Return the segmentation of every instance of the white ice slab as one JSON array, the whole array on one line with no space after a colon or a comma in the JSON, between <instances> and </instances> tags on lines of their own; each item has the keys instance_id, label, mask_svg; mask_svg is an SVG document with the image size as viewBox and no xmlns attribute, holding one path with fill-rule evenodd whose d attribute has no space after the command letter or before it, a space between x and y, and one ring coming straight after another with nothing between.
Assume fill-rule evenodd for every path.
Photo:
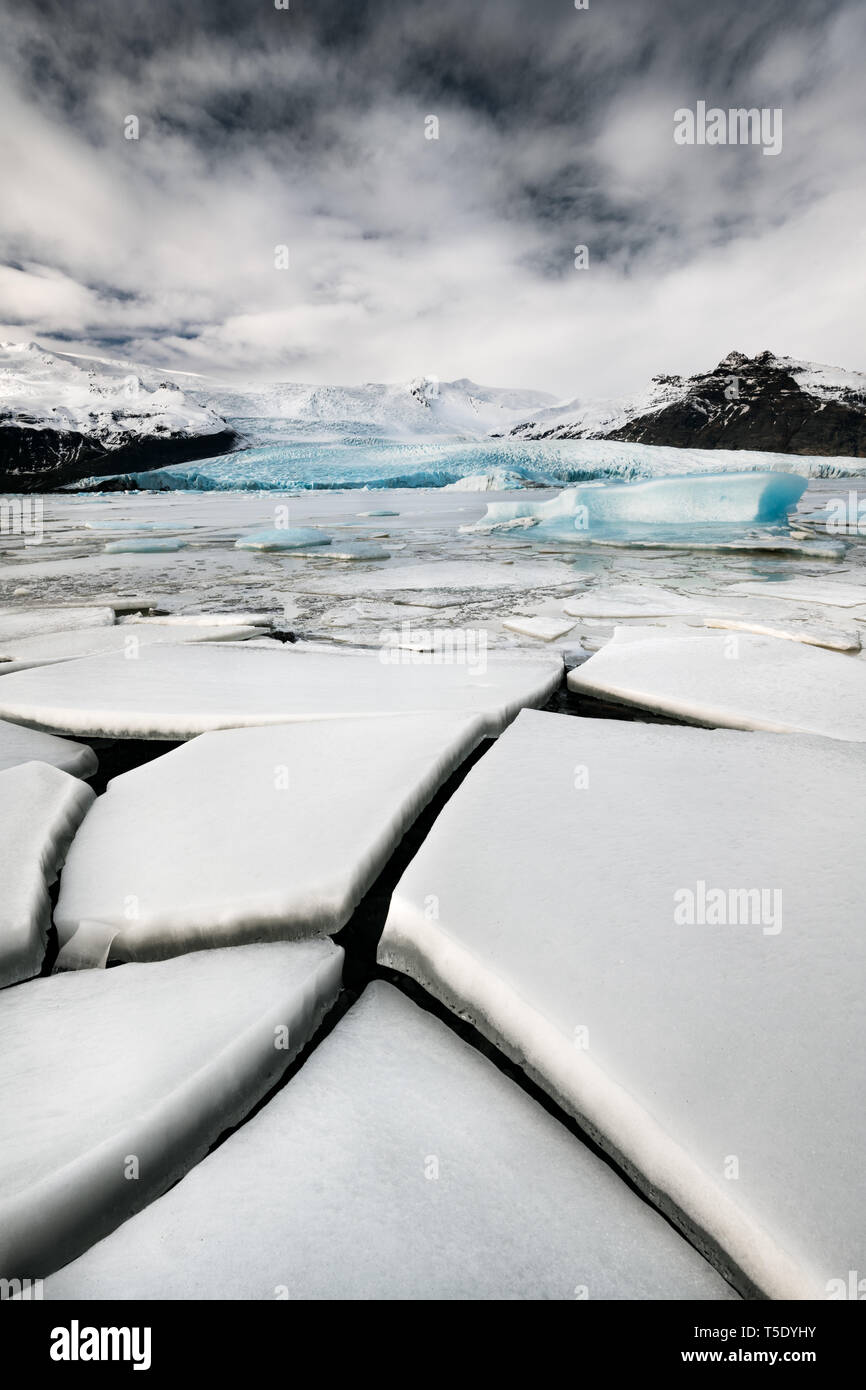
<instances>
[{"instance_id":1,"label":"white ice slab","mask_svg":"<svg viewBox=\"0 0 866 1390\"><path fill-rule=\"evenodd\" d=\"M489 1062L440 1022L384 983L375 982L269 1105L163 1198L45 1283L45 1297L84 1299L378 1299L727 1299L733 1294L707 1263L601 1161Z\"/></svg>"},{"instance_id":2,"label":"white ice slab","mask_svg":"<svg viewBox=\"0 0 866 1390\"><path fill-rule=\"evenodd\" d=\"M176 626L131 622L108 628L96 628L82 631L58 632L14 640L0 640L0 675L4 676L18 671L110 653L119 653L122 659L134 660L139 647L162 643L193 643L237 640L258 634L259 628L249 625L189 625L181 629Z\"/></svg>"},{"instance_id":3,"label":"white ice slab","mask_svg":"<svg viewBox=\"0 0 866 1390\"><path fill-rule=\"evenodd\" d=\"M33 761L49 764L71 775L84 778L91 777L98 767L98 759L90 746L0 720L0 772Z\"/></svg>"},{"instance_id":4,"label":"white ice slab","mask_svg":"<svg viewBox=\"0 0 866 1390\"><path fill-rule=\"evenodd\" d=\"M833 739L866 741L866 664L850 656L776 638L737 633L715 634L706 630L639 640L625 629L617 629L612 640L578 669L567 674L569 689L707 725L776 732L821 734Z\"/></svg>"},{"instance_id":5,"label":"white ice slab","mask_svg":"<svg viewBox=\"0 0 866 1390\"><path fill-rule=\"evenodd\" d=\"M390 552L380 547L367 542L338 542L334 541L327 549L322 551L322 558L344 561L382 561L390 558Z\"/></svg>"},{"instance_id":6,"label":"white ice slab","mask_svg":"<svg viewBox=\"0 0 866 1390\"><path fill-rule=\"evenodd\" d=\"M305 548L312 546L323 546L331 544L331 537L316 528L297 528L271 528L239 538L235 543L235 549L279 552Z\"/></svg>"},{"instance_id":7,"label":"white ice slab","mask_svg":"<svg viewBox=\"0 0 866 1390\"><path fill-rule=\"evenodd\" d=\"M726 592L790 600L798 603L827 605L849 608L866 604L866 587L839 582L835 583L805 579L793 579L763 583L748 581L732 584Z\"/></svg>"},{"instance_id":8,"label":"white ice slab","mask_svg":"<svg viewBox=\"0 0 866 1390\"><path fill-rule=\"evenodd\" d=\"M114 609L108 605L91 607L65 607L0 610L0 644L15 639L28 638L48 633L95 629L113 626L115 619Z\"/></svg>"},{"instance_id":9,"label":"white ice slab","mask_svg":"<svg viewBox=\"0 0 866 1390\"><path fill-rule=\"evenodd\" d=\"M0 901L0 987L12 984L37 974L41 967L50 920L49 886L54 882L71 841L94 796L93 790L78 778L43 762L27 762L0 773L0 880L3 886Z\"/></svg>"},{"instance_id":10,"label":"white ice slab","mask_svg":"<svg viewBox=\"0 0 866 1390\"><path fill-rule=\"evenodd\" d=\"M578 576L571 566L554 561L522 561L511 564L496 561L432 560L424 563L393 563L385 568L355 576L354 583L359 591L374 592L419 590L424 592L439 593L444 590L467 591L491 589L552 589L574 584ZM347 594L346 578L330 573L306 574L295 584L299 591Z\"/></svg>"},{"instance_id":11,"label":"white ice slab","mask_svg":"<svg viewBox=\"0 0 866 1390\"><path fill-rule=\"evenodd\" d=\"M682 595L670 589L663 589L648 585L623 585L609 590L589 589L584 593L574 595L563 601L564 613L577 617L605 619L695 615L699 616L704 609L700 599Z\"/></svg>"},{"instance_id":12,"label":"white ice slab","mask_svg":"<svg viewBox=\"0 0 866 1390\"><path fill-rule=\"evenodd\" d=\"M44 978L6 992L0 1012L0 1131L15 1138L0 1150L0 1277L40 1277L73 1258L159 1194L203 1156L221 1131L237 1123L272 1085L310 1036L339 991L343 952L328 940L194 953L172 961Z\"/></svg>"},{"instance_id":13,"label":"white ice slab","mask_svg":"<svg viewBox=\"0 0 866 1390\"><path fill-rule=\"evenodd\" d=\"M480 716L409 714L378 721L351 718L209 733L112 781L87 818L67 861L55 917L62 948L57 967L102 964L109 938L112 960L156 959L189 950L248 941L310 937L340 931L422 807L483 737L485 721ZM99 923L106 930L84 934L80 945L77 930L82 923Z\"/></svg>"},{"instance_id":14,"label":"white ice slab","mask_svg":"<svg viewBox=\"0 0 866 1390\"><path fill-rule=\"evenodd\" d=\"M176 614L170 613L148 616L136 616L128 621L139 624L184 627L216 627L224 625L235 627L253 627L266 628L272 626L272 618L270 614L245 613L214 613ZM124 619L124 626L129 624Z\"/></svg>"},{"instance_id":15,"label":"white ice slab","mask_svg":"<svg viewBox=\"0 0 866 1390\"><path fill-rule=\"evenodd\" d=\"M187 541L177 538L141 538L139 539L127 539L117 540L106 543L105 550L106 554L170 553L182 550L187 547Z\"/></svg>"},{"instance_id":16,"label":"white ice slab","mask_svg":"<svg viewBox=\"0 0 866 1390\"><path fill-rule=\"evenodd\" d=\"M705 618L705 625L710 628L745 632L798 642L843 652L858 652L862 645L859 634L855 629L842 629L821 625L787 626L753 622L742 620L718 618Z\"/></svg>"},{"instance_id":17,"label":"white ice slab","mask_svg":"<svg viewBox=\"0 0 866 1390\"><path fill-rule=\"evenodd\" d=\"M481 1029L587 1125L701 1242L771 1297L825 1297L827 1281L861 1267L866 1230L861 1178L866 1125L857 1060L863 1053L862 985L866 956L862 917L866 875L861 841L866 808L866 749L829 740L674 728L526 712L467 776L396 888L379 951L380 963L405 971ZM720 889L726 919L705 901ZM764 889L762 901L735 896Z\"/></svg>"},{"instance_id":18,"label":"white ice slab","mask_svg":"<svg viewBox=\"0 0 866 1390\"><path fill-rule=\"evenodd\" d=\"M0 717L51 731L91 736L183 739L215 729L352 716L387 717L397 713L461 711L484 715L486 733L496 735L525 704L543 704L560 683L563 663L553 655L518 655L476 651L472 664L434 664L429 661L383 664L378 655L345 651L248 648L218 644L144 646L135 662L118 654L66 663L48 670L14 673L0 679Z\"/></svg>"},{"instance_id":19,"label":"white ice slab","mask_svg":"<svg viewBox=\"0 0 866 1390\"><path fill-rule=\"evenodd\" d=\"M547 616L515 616L503 620L503 627L510 631L544 641L553 641L571 631L575 625L573 620L563 619Z\"/></svg>"}]
</instances>

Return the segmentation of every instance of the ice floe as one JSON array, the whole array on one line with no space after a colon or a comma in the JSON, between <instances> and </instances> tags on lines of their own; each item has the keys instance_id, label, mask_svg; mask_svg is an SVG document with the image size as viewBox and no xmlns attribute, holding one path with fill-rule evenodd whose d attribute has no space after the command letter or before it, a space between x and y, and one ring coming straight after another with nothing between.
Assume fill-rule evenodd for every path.
<instances>
[{"instance_id":1,"label":"ice floe","mask_svg":"<svg viewBox=\"0 0 866 1390\"><path fill-rule=\"evenodd\" d=\"M638 633L618 627L612 640L567 678L570 690L681 718L692 723L785 733L814 733L841 740L866 741L866 663L853 657L796 642L739 632L719 633L703 629L673 635Z\"/></svg>"},{"instance_id":2,"label":"ice floe","mask_svg":"<svg viewBox=\"0 0 866 1390\"><path fill-rule=\"evenodd\" d=\"M723 1259L733 1276L775 1298L825 1298L829 1280L862 1266L866 1217L860 1197L866 1122L855 1059L862 1053L862 982L866 951L861 912L866 882L861 843L866 806L866 749L830 740L663 727L525 712L463 781L395 890L378 955L382 965L403 970L481 1030L578 1117L697 1241Z\"/></svg>"},{"instance_id":3,"label":"ice floe","mask_svg":"<svg viewBox=\"0 0 866 1390\"><path fill-rule=\"evenodd\" d=\"M331 544L331 537L316 528L272 528L241 537L235 543L235 548L245 550L276 551L302 549L312 546L322 546Z\"/></svg>"},{"instance_id":4,"label":"ice floe","mask_svg":"<svg viewBox=\"0 0 866 1390\"><path fill-rule=\"evenodd\" d=\"M563 663L554 655L489 652L466 644L463 662L459 650L414 654L384 645L380 653L283 646L280 651L221 643L142 645L138 660L127 660L122 652L57 664L50 670L23 671L0 677L0 718L53 732L92 737L163 739L184 739L216 729L353 716L386 717L399 713L462 711L484 715L485 734L497 735L523 706L543 704L560 684ZM232 629L220 628L224 639Z\"/></svg>"},{"instance_id":5,"label":"ice floe","mask_svg":"<svg viewBox=\"0 0 866 1390\"><path fill-rule=\"evenodd\" d=\"M646 550L691 553L791 556L837 561L845 556L847 548L842 542L828 540L804 540L791 535L785 536L776 534L741 537L717 536L713 539L700 538L694 533L679 539L671 536L673 526L664 532L654 531L650 540L633 534L626 538L586 536L587 543L597 547L641 551Z\"/></svg>"},{"instance_id":6,"label":"ice floe","mask_svg":"<svg viewBox=\"0 0 866 1390\"><path fill-rule=\"evenodd\" d=\"M623 585L607 590L594 588L566 599L563 603L564 612L574 617L601 618L639 618L655 616L700 616L706 609L706 601L680 594L670 589L663 589L648 585Z\"/></svg>"},{"instance_id":7,"label":"ice floe","mask_svg":"<svg viewBox=\"0 0 866 1390\"><path fill-rule=\"evenodd\" d=\"M0 861L3 889L0 911L0 986L8 986L38 973L42 963L50 917L49 887L54 881L74 835L95 795L82 780L46 763L30 761L0 772ZM13 1133L14 1125L4 1132ZM3 1010L8 999L4 994Z\"/></svg>"},{"instance_id":8,"label":"ice floe","mask_svg":"<svg viewBox=\"0 0 866 1390\"><path fill-rule=\"evenodd\" d=\"M132 621L139 624L185 627L216 627L224 625L236 628L243 627L251 627L266 628L272 625L272 615L259 613L232 613L220 612L188 614L167 613L149 616L136 616Z\"/></svg>"},{"instance_id":9,"label":"ice floe","mask_svg":"<svg viewBox=\"0 0 866 1390\"><path fill-rule=\"evenodd\" d=\"M177 538L138 538L117 540L106 543L105 548L105 554L166 553L172 553L186 548L187 541Z\"/></svg>"},{"instance_id":10,"label":"ice floe","mask_svg":"<svg viewBox=\"0 0 866 1390\"><path fill-rule=\"evenodd\" d=\"M86 630L112 626L115 621L115 612L113 607L106 604L92 607L62 607L0 609L0 643L13 639L37 636L46 633Z\"/></svg>"},{"instance_id":11,"label":"ice floe","mask_svg":"<svg viewBox=\"0 0 866 1390\"><path fill-rule=\"evenodd\" d=\"M708 628L733 630L800 642L843 652L857 652L862 648L859 632L854 629L843 629L813 624L799 626L792 624L787 627L778 624L770 625L752 621L707 617L704 621Z\"/></svg>"},{"instance_id":12,"label":"ice floe","mask_svg":"<svg viewBox=\"0 0 866 1390\"><path fill-rule=\"evenodd\" d=\"M15 640L0 639L0 676L37 667L114 652L120 653L123 658L133 660L140 656L140 648L157 644L223 642L260 634L260 628L250 625L231 626L223 623L206 626L198 624L180 628L175 625L146 624L136 621L109 627L48 633L37 636Z\"/></svg>"},{"instance_id":13,"label":"ice floe","mask_svg":"<svg viewBox=\"0 0 866 1390\"><path fill-rule=\"evenodd\" d=\"M572 566L554 561L522 560L511 567L503 561L432 560L421 563L393 564L380 570L355 577L355 585L367 592L419 590L434 593L444 590L469 591L503 588L526 590L536 588L552 589L574 584L578 576ZM346 594L346 579L341 575L305 575L298 587L304 591Z\"/></svg>"},{"instance_id":14,"label":"ice floe","mask_svg":"<svg viewBox=\"0 0 866 1390\"><path fill-rule=\"evenodd\" d=\"M58 965L101 965L109 945L112 959L143 960L244 941L307 937L340 931L421 808L484 736L485 722L480 716L415 714L393 716L382 722L355 718L208 733L114 780L88 816L66 862L55 918L62 947ZM84 932L82 945L75 934L81 923L99 923L104 932Z\"/></svg>"},{"instance_id":15,"label":"ice floe","mask_svg":"<svg viewBox=\"0 0 866 1390\"><path fill-rule=\"evenodd\" d=\"M350 561L382 561L390 558L390 552L369 542L334 542L327 549L321 552L324 558L335 560Z\"/></svg>"},{"instance_id":16,"label":"ice floe","mask_svg":"<svg viewBox=\"0 0 866 1390\"><path fill-rule=\"evenodd\" d=\"M848 608L866 605L866 586L809 579L791 579L766 582L743 581L729 586L729 593L789 600L797 603L826 605Z\"/></svg>"},{"instance_id":17,"label":"ice floe","mask_svg":"<svg viewBox=\"0 0 866 1390\"><path fill-rule=\"evenodd\" d=\"M0 772L18 766L23 763L36 762L49 764L74 777L89 778L98 768L97 756L88 745L0 720Z\"/></svg>"},{"instance_id":18,"label":"ice floe","mask_svg":"<svg viewBox=\"0 0 866 1390\"><path fill-rule=\"evenodd\" d=\"M0 1130L17 1138L0 1152L0 1277L39 1278L76 1256L158 1195L202 1157L219 1134L242 1119L274 1083L314 1031L339 991L343 952L328 940L302 943L258 945L195 953L165 962L129 965L108 971L56 975L7 990L0 1013Z\"/></svg>"},{"instance_id":19,"label":"ice floe","mask_svg":"<svg viewBox=\"0 0 866 1390\"><path fill-rule=\"evenodd\" d=\"M573 1299L727 1299L733 1293L704 1260L602 1162L484 1057L389 985L376 981L270 1103L168 1193L44 1284L48 1299Z\"/></svg>"},{"instance_id":20,"label":"ice floe","mask_svg":"<svg viewBox=\"0 0 866 1390\"><path fill-rule=\"evenodd\" d=\"M557 618L553 616L539 615L535 616L513 616L503 620L502 627L515 633L544 641L554 641L571 631L575 625L573 620Z\"/></svg>"}]
</instances>

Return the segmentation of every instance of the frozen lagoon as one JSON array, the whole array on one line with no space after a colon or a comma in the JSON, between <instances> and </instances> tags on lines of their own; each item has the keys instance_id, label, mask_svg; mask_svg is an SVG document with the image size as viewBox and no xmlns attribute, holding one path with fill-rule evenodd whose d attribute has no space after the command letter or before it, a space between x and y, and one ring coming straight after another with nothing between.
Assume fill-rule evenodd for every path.
<instances>
[{"instance_id":1,"label":"frozen lagoon","mask_svg":"<svg viewBox=\"0 0 866 1390\"><path fill-rule=\"evenodd\" d=\"M337 717L349 714L358 652L379 671L381 713L394 708L394 685L409 675L420 690L428 666L431 686L461 675L446 658L460 652L519 662L559 662L591 670L591 654L631 624L665 638L704 633L709 619L785 628L780 647L830 629L843 635L831 659L860 665L859 632L866 624L861 537L827 530L832 504L851 490L853 480L811 479L790 524L679 528L679 535L621 536L600 547L592 537L552 535L522 526L487 535L462 529L480 521L496 494L421 489L377 491L374 508L364 491L163 494L55 496L45 499L45 536L40 547L6 536L0 572L0 604L30 624L49 657L58 610L91 605L102 613L93 628L147 626L141 619L254 616L244 643L288 644L278 656L317 656L344 676L330 679ZM236 548L238 538L281 524L278 507L287 508L291 526L316 528L337 543L304 553L245 552ZM818 813L827 837L845 825L846 806L796 787L785 812L805 825ZM68 656L57 642L58 665L0 678L0 699L35 679L78 683L85 661ZM155 539L182 531L187 546L181 551L105 552L106 533L114 525L127 536L140 529ZM605 598L625 587L648 594L648 604L635 603L633 617L613 616ZM590 831L574 857L574 894L598 862ZM583 713L612 713L583 694L559 690L557 707ZM473 1219L492 1233L491 1260L509 1237L501 1219L484 1218L475 1193ZM359 1209L364 1220L375 1224L384 1190L396 1201L397 1187L370 1182L370 1205ZM232 638L188 660L210 670L232 651ZM628 860L612 830L604 836L616 874ZM94 990L135 967L122 964L117 970L89 972ZM328 836L327 795L307 828ZM826 716L832 719L832 679L817 690ZM549 501L550 491L521 490L511 501ZM538 1213L529 1216L533 1241L548 1240ZM195 622L177 622L174 641L182 644ZM173 1197L173 1208L195 1227L198 1202L185 1215ZM356 558L366 543L388 559ZM96 749L110 767L119 745ZM354 970L375 972L373 964L355 955ZM564 1148L582 1154L580 1139L571 1134ZM110 1293L123 1294L108 1262ZM674 1083L661 1056L659 1081ZM39 616L47 605L56 610L47 627ZM515 1288L513 1296L532 1296L532 1283ZM665 1270L672 1278L679 1256L672 1252ZM442 645L448 635L463 634L463 644ZM834 913L833 883L828 886L828 915ZM244 817L238 816L238 844L243 845ZM244 1247L242 1230L225 1236ZM493 675L474 669L476 683Z\"/></svg>"}]
</instances>

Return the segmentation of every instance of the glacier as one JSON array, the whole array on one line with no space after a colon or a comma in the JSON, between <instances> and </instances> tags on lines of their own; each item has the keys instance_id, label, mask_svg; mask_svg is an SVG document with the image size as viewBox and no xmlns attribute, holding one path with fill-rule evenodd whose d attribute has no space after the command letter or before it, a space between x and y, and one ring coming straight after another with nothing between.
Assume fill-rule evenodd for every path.
<instances>
[{"instance_id":1,"label":"glacier","mask_svg":"<svg viewBox=\"0 0 866 1390\"><path fill-rule=\"evenodd\" d=\"M465 441L391 440L384 438L347 436L339 439L283 440L185 464L103 478L95 477L70 485L71 489L112 487L159 491L232 491L441 488L483 475L506 486L559 486L596 480L637 480L703 474L769 472L827 478L866 475L866 459L795 455L757 451L662 447L603 440L534 441L494 438Z\"/></svg>"}]
</instances>

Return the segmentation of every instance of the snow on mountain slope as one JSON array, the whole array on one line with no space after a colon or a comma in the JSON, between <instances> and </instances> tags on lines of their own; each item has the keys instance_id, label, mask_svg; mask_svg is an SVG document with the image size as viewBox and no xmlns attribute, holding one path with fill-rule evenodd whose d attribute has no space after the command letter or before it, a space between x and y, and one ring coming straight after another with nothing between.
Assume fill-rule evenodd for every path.
<instances>
[{"instance_id":1,"label":"snow on mountain slope","mask_svg":"<svg viewBox=\"0 0 866 1390\"><path fill-rule=\"evenodd\" d=\"M687 378L661 375L654 377L647 391L619 401L585 402L578 399L538 412L511 431L525 439L605 438L660 446L749 449L816 455L866 456L866 374L775 355L768 351L753 358L732 351L712 371Z\"/></svg>"},{"instance_id":2,"label":"snow on mountain slope","mask_svg":"<svg viewBox=\"0 0 866 1390\"><path fill-rule=\"evenodd\" d=\"M410 438L422 435L481 438L491 433L506 433L530 411L549 408L556 398L543 392L480 386L465 378L448 383L425 377L408 383L371 383L349 386L278 383L256 387L235 387L199 382L187 388L196 400L229 420L277 420L282 428L318 434L332 430L342 435L348 428L389 438Z\"/></svg>"},{"instance_id":3,"label":"snow on mountain slope","mask_svg":"<svg viewBox=\"0 0 866 1390\"><path fill-rule=\"evenodd\" d=\"M100 437L106 445L132 430L141 434L216 434L225 428L223 419L192 401L174 382L157 373L133 368L127 363L48 352L32 341L26 344L0 343L0 425L19 423L38 429L63 429Z\"/></svg>"},{"instance_id":4,"label":"snow on mountain slope","mask_svg":"<svg viewBox=\"0 0 866 1390\"><path fill-rule=\"evenodd\" d=\"M176 383L151 370L142 371L126 363L52 352L32 343L0 343L0 485L7 489L61 484L87 474L114 471L121 460L144 468L222 453L236 438L219 416L191 399Z\"/></svg>"}]
</instances>

